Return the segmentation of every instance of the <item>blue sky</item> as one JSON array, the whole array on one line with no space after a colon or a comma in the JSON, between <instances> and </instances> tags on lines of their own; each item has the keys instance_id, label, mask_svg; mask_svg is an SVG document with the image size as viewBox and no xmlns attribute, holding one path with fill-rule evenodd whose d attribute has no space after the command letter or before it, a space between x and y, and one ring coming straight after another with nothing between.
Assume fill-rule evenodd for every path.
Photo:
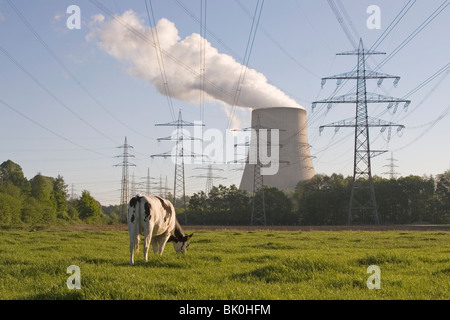
<instances>
[{"instance_id":1,"label":"blue sky","mask_svg":"<svg viewBox=\"0 0 450 320\"><path fill-rule=\"evenodd\" d=\"M98 7L91 1L14 1L0 0L0 100L0 162L10 159L20 164L28 179L39 173L54 177L60 174L78 196L86 188L103 204L118 204L120 197L121 168L113 165L120 163L121 146L126 135L134 156L131 160L137 167L130 167L130 178L134 174L135 182L143 182L149 168L156 182L167 177L169 188L173 183L173 165L170 159L153 158L149 156L171 150L174 143L155 140L172 134L172 128L154 126L173 120L166 97L144 78L129 70L131 62L120 59L101 48L99 38L86 39L100 24L92 24L93 16L104 15L104 24L112 20L107 11L120 15L130 9L145 27L149 25L145 1L99 0L104 9ZM441 5L448 5L448 1L380 1L339 0L332 1L341 12L348 29L348 36L339 23L328 1L282 0L264 0L248 66L265 76L267 83L279 89L306 109L308 117L308 133L315 173L352 175L353 166L353 130L342 128L337 132L327 127L319 136L319 126L355 116L355 105L335 104L329 110L325 104L312 111L311 102L330 97L337 85L331 79L321 89L321 78L353 70L356 63L356 56L336 56L337 52L353 50L349 37L356 43L361 36L366 48L373 45L403 8L411 8L376 49L390 55ZM387 132L371 129L371 149L390 151L372 159L372 174L385 176L392 151L399 175L436 175L450 168L450 150L446 143L450 138L448 110L450 106L450 80L448 68L410 96L411 104L406 112L401 104L395 113L386 109L387 104L370 104L368 114L406 126L399 135L394 129L389 140ZM374 79L366 85L369 91L401 98L449 63L450 8L446 7L439 14L377 71L402 77L396 88L389 79L378 88ZM252 16L259 1L253 0L228 1L206 0L206 41L221 54L230 55L238 64L243 62L252 24ZM164 18L173 23L181 41L202 30L194 16L200 18L201 1L181 0L151 0L155 21ZM233 108L221 102L206 99L202 118L200 103L172 98L175 113L181 108L186 121L204 121L206 129L227 130L229 120L227 113ZM185 167L188 194L205 189L206 179L190 177L204 173L195 169L203 165ZM215 183L239 185L242 165L217 165L225 171L216 173L228 177ZM76 4L81 10L81 29L67 29L67 7ZM368 29L366 22L370 15L366 11L371 4L380 7L380 29ZM233 124L245 127L250 126L250 109L237 107ZM384 56L374 56L368 60L369 67L374 68L383 60ZM355 83L348 82L338 93L344 94L354 90Z\"/></svg>"}]
</instances>

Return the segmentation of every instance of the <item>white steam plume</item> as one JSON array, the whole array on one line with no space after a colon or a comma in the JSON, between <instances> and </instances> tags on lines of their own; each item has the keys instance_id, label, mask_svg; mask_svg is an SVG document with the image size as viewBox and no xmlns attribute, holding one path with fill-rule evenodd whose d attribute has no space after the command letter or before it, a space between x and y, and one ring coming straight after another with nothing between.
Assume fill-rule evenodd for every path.
<instances>
[{"instance_id":1,"label":"white steam plume","mask_svg":"<svg viewBox=\"0 0 450 320\"><path fill-rule=\"evenodd\" d=\"M116 18L106 21L103 15L97 15L93 17L90 26L92 30L85 39L97 41L100 48L112 56L126 63L129 74L150 81L162 94L166 94L156 53L153 43L152 28L145 25L131 9ZM194 33L184 39L180 38L174 23L162 17L158 22L156 26L160 47L163 54L164 66L171 97L190 103L196 103L200 100L199 60L201 47L199 42L203 40L199 34ZM208 42L204 40L205 52L204 95L205 101L218 101L230 105L234 105L234 100L242 65L226 54L222 54ZM244 82L236 106L251 108L261 108L281 106L303 108L279 89L267 82L267 78L261 73L253 69L247 69Z\"/></svg>"}]
</instances>

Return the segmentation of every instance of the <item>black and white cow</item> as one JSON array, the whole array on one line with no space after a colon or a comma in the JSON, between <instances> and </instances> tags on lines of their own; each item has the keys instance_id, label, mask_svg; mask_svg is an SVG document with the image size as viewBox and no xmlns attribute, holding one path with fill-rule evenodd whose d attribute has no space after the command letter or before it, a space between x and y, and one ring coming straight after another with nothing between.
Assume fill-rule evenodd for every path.
<instances>
[{"instance_id":1,"label":"black and white cow","mask_svg":"<svg viewBox=\"0 0 450 320\"><path fill-rule=\"evenodd\" d=\"M148 251L151 242L154 253L160 255L163 253L166 243L169 241L173 242L174 249L178 252L185 253L189 244L189 240L193 234L187 236L183 231L175 216L175 210L171 202L158 196L147 196L138 194L131 199L128 206L128 227L130 239L130 265L134 265L134 253L139 251L139 236L142 232L144 236L144 259L148 262Z\"/></svg>"}]
</instances>

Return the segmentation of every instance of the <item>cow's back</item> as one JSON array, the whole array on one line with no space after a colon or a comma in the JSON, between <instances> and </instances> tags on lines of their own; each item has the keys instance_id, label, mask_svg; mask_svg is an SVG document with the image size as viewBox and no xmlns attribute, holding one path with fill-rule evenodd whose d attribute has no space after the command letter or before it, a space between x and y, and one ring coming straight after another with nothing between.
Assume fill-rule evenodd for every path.
<instances>
[{"instance_id":1,"label":"cow's back","mask_svg":"<svg viewBox=\"0 0 450 320\"><path fill-rule=\"evenodd\" d=\"M167 231L172 231L175 226L175 210L171 202L158 196L149 196L145 197L149 206L149 219L147 220L143 219L143 223L149 224L153 229L153 235L159 235L164 233Z\"/></svg>"}]
</instances>

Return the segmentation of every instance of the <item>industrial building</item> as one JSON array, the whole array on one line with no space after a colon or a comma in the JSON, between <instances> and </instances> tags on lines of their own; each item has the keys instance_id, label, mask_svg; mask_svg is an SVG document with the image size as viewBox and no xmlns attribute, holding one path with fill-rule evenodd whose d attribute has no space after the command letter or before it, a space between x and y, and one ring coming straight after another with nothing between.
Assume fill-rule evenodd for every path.
<instances>
[{"instance_id":1,"label":"industrial building","mask_svg":"<svg viewBox=\"0 0 450 320\"><path fill-rule=\"evenodd\" d=\"M254 109L252 112L252 123L251 128L253 129L251 138L253 142L259 129L267 129L269 133L271 129L279 129L279 164L278 173L271 175L263 175L263 184L271 187L275 187L281 190L288 189L294 189L299 181L306 180L312 178L315 174L310 153L307 132L307 123L306 110L302 108L286 107L273 107L269 108ZM253 192L253 188L255 173L255 163L251 161L247 160L240 185L240 189Z\"/></svg>"}]
</instances>

